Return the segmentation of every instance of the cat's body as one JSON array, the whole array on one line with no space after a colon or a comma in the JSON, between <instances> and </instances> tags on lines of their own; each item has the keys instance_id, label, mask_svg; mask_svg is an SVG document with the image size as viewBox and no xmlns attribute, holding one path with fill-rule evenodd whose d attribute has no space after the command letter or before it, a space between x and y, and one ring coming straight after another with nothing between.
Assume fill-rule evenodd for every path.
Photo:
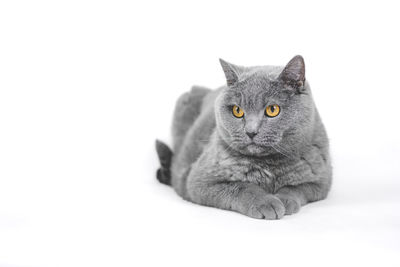
<instances>
[{"instance_id":1,"label":"cat's body","mask_svg":"<svg viewBox=\"0 0 400 267\"><path fill-rule=\"evenodd\" d=\"M296 57L284 68L271 66L246 68L237 66L221 61L227 78L227 85L213 91L205 88L196 87L179 98L175 110L172 130L173 136L173 153L161 142L156 143L162 166L157 175L160 181L173 186L177 193L185 199L199 204L236 211L255 218L277 219L284 215L297 212L303 204L325 198L330 188L332 177L327 136L313 101L309 86L304 79L304 63L301 57ZM265 116L263 112L268 104L279 104L279 111L276 117ZM231 114L232 106L238 108L240 104L241 117L235 117Z\"/></svg>"}]
</instances>

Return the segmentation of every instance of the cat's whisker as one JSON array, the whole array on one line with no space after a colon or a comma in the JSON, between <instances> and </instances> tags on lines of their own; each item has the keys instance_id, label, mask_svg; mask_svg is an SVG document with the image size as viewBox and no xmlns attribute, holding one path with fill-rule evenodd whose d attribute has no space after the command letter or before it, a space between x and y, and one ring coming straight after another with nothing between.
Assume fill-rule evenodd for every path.
<instances>
[{"instance_id":1,"label":"cat's whisker","mask_svg":"<svg viewBox=\"0 0 400 267\"><path fill-rule=\"evenodd\" d=\"M224 149L223 153L226 153L224 152L228 151L228 149L232 149L231 145L236 141L232 141L232 143L226 145L228 146Z\"/></svg>"},{"instance_id":2,"label":"cat's whisker","mask_svg":"<svg viewBox=\"0 0 400 267\"><path fill-rule=\"evenodd\" d=\"M290 157L276 148L275 146L271 145L272 147L273 148L279 153L287 157L287 158L291 158Z\"/></svg>"},{"instance_id":3,"label":"cat's whisker","mask_svg":"<svg viewBox=\"0 0 400 267\"><path fill-rule=\"evenodd\" d=\"M292 152L292 151L285 148L281 145L280 144L276 144L276 147L280 148L279 149L287 154L291 154Z\"/></svg>"}]
</instances>

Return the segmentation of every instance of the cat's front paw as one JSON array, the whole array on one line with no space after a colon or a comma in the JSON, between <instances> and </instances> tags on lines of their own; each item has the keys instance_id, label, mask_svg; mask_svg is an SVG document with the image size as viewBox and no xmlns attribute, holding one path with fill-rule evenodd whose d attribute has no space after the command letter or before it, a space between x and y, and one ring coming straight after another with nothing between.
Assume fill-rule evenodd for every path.
<instances>
[{"instance_id":1,"label":"cat's front paw","mask_svg":"<svg viewBox=\"0 0 400 267\"><path fill-rule=\"evenodd\" d=\"M248 207L244 213L249 216L254 218L261 219L273 220L282 218L285 213L285 208L283 203L276 197L272 195L266 195L266 196L254 199L249 205L245 205Z\"/></svg>"},{"instance_id":2,"label":"cat's front paw","mask_svg":"<svg viewBox=\"0 0 400 267\"><path fill-rule=\"evenodd\" d=\"M284 205L285 207L285 215L290 215L296 213L300 210L301 206L301 204L300 199L299 199L295 196L293 196L289 194L281 194L279 193L275 196L278 197Z\"/></svg>"}]
</instances>

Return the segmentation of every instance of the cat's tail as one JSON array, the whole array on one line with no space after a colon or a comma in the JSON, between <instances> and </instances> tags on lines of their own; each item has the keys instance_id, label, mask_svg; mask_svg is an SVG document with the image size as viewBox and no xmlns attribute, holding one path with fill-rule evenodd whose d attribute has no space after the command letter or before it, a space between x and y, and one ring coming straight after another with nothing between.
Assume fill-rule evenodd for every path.
<instances>
[{"instance_id":1,"label":"cat's tail","mask_svg":"<svg viewBox=\"0 0 400 267\"><path fill-rule=\"evenodd\" d=\"M156 176L159 182L167 185L171 185L171 176L170 169L173 153L169 147L164 143L158 140L156 140L156 149L159 159L161 167L157 170Z\"/></svg>"}]
</instances>

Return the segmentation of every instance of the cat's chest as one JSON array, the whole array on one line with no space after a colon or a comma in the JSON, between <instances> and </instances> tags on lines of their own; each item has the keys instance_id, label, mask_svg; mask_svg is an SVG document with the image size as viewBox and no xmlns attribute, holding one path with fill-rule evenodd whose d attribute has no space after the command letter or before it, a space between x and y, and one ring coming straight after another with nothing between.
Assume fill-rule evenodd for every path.
<instances>
[{"instance_id":1,"label":"cat's chest","mask_svg":"<svg viewBox=\"0 0 400 267\"><path fill-rule=\"evenodd\" d=\"M293 159L291 160L285 159L281 161L275 161L271 162L267 160L248 158L228 158L219 162L219 169L222 173L220 174L232 181L241 181L254 183L264 188L267 192L274 193L280 188L287 185L294 185L302 183L311 178L309 171L309 165L304 161L300 159Z\"/></svg>"},{"instance_id":2,"label":"cat's chest","mask_svg":"<svg viewBox=\"0 0 400 267\"><path fill-rule=\"evenodd\" d=\"M271 169L265 161L248 159L244 158L232 158L228 159L219 161L219 169L222 173L222 175L232 181L238 181L249 182L257 184L263 187L269 192L273 192L275 187L274 182L274 178L275 176Z\"/></svg>"}]
</instances>

